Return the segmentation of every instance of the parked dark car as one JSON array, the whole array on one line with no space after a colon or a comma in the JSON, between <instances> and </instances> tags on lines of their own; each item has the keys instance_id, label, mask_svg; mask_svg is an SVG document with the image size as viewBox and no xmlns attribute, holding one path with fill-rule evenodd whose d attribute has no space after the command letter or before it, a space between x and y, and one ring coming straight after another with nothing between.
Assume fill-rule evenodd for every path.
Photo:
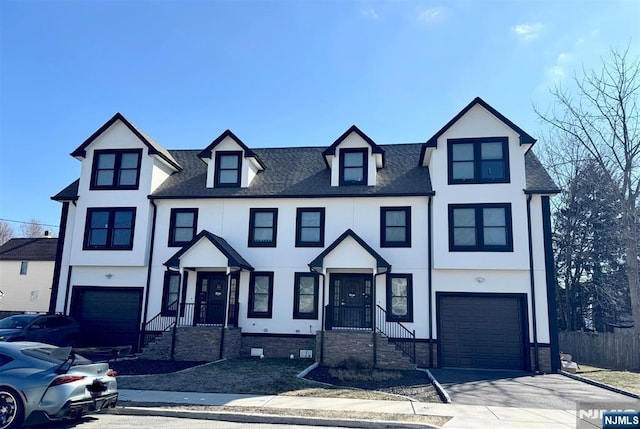
<instances>
[{"instance_id":1,"label":"parked dark car","mask_svg":"<svg viewBox=\"0 0 640 429\"><path fill-rule=\"evenodd\" d=\"M77 345L80 338L80 327L78 323L70 317L62 315L25 314L23 315L16 315L7 317L0 320L0 341L10 342L19 341L32 341L62 346Z\"/></svg>"}]
</instances>

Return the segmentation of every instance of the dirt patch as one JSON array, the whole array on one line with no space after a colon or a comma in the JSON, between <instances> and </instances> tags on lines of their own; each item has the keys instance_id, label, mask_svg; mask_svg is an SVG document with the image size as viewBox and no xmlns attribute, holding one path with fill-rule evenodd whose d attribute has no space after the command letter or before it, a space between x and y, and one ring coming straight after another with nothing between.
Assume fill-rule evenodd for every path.
<instances>
[{"instance_id":1,"label":"dirt patch","mask_svg":"<svg viewBox=\"0 0 640 429\"><path fill-rule=\"evenodd\" d=\"M341 387L353 388L371 391L374 391L407 397L417 401L428 402L441 402L436 390L433 386L425 372L416 370L395 370L368 372L366 371L358 371L359 376L353 377L347 377L343 376L338 372L329 368L321 366L310 372L306 377L308 379ZM371 373L370 377L366 376Z\"/></svg>"},{"instance_id":2,"label":"dirt patch","mask_svg":"<svg viewBox=\"0 0 640 429\"><path fill-rule=\"evenodd\" d=\"M119 375L138 375L161 374L171 373L204 364L209 362L187 361L174 361L127 359L111 363L111 368L117 371Z\"/></svg>"}]
</instances>

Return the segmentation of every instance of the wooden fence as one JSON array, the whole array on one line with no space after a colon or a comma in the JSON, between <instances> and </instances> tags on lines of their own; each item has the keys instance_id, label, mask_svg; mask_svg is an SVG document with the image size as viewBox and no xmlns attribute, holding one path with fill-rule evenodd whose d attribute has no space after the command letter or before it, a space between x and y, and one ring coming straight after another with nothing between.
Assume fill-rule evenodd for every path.
<instances>
[{"instance_id":1,"label":"wooden fence","mask_svg":"<svg viewBox=\"0 0 640 429\"><path fill-rule=\"evenodd\" d=\"M607 333L573 332L566 331L564 332L559 332L559 347L561 352L571 354L574 362L620 370L640 369L640 337L631 333Z\"/></svg>"}]
</instances>

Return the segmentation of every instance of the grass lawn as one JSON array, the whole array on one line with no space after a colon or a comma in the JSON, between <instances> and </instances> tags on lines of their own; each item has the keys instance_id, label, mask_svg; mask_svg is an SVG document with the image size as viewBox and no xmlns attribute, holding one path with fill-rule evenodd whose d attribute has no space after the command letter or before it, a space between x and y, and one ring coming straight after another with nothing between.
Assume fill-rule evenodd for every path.
<instances>
[{"instance_id":1,"label":"grass lawn","mask_svg":"<svg viewBox=\"0 0 640 429\"><path fill-rule=\"evenodd\" d=\"M640 395L640 371L627 371L606 369L582 364L579 364L577 375L599 382L639 395Z\"/></svg>"},{"instance_id":2,"label":"grass lawn","mask_svg":"<svg viewBox=\"0 0 640 429\"><path fill-rule=\"evenodd\" d=\"M384 400L408 400L408 398L373 390L340 388L304 379L299 379L297 375L312 364L314 360L286 359L238 359L206 364L167 374L133 375L118 375L118 389L164 390L219 393L235 393L265 395L277 395ZM128 406L136 406L186 409L206 411L272 414L309 417L321 417L337 419L374 420L382 422L410 422L441 426L451 418L428 415L322 410L228 407L138 403L132 402ZM439 398L434 393L432 402L439 402ZM434 389L431 385L423 389Z\"/></svg>"},{"instance_id":3,"label":"grass lawn","mask_svg":"<svg viewBox=\"0 0 640 429\"><path fill-rule=\"evenodd\" d=\"M313 364L313 360L297 359L238 359L220 361L182 370L171 374L125 375L118 376L118 388L126 389L180 391L219 393L231 393L265 395L278 395L390 400L406 399L390 394L372 390L341 388L312 381L298 378L298 374Z\"/></svg>"}]
</instances>

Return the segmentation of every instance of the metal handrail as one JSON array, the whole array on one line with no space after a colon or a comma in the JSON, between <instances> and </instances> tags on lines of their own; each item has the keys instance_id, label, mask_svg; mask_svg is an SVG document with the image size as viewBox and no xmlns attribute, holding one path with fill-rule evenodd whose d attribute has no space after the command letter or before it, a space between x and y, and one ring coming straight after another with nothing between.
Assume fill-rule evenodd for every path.
<instances>
[{"instance_id":1,"label":"metal handrail","mask_svg":"<svg viewBox=\"0 0 640 429\"><path fill-rule=\"evenodd\" d=\"M179 302L176 300L169 305L167 311L161 312L159 313L146 323L144 324L142 332L142 347L146 346L158 336L164 332L169 331L175 324L176 319L175 314Z\"/></svg>"},{"instance_id":2,"label":"metal handrail","mask_svg":"<svg viewBox=\"0 0 640 429\"><path fill-rule=\"evenodd\" d=\"M196 313L198 306L194 303L179 303L180 315L176 319L176 311L178 307L178 301L176 300L170 304L166 310L159 313L146 323L144 325L141 334L141 347L145 347L158 336L164 332L170 331L175 326L179 327L184 326L223 326L223 323L207 323L204 319L200 321L200 315ZM237 327L239 319L239 303L229 305L227 319L227 326L232 327Z\"/></svg>"},{"instance_id":3,"label":"metal handrail","mask_svg":"<svg viewBox=\"0 0 640 429\"><path fill-rule=\"evenodd\" d=\"M415 330L411 331L405 326L402 323L394 321L388 321L387 316L387 312L380 305L376 305L377 309L376 320L376 331L389 338L400 351L411 359L415 365L416 359L416 351Z\"/></svg>"}]
</instances>

